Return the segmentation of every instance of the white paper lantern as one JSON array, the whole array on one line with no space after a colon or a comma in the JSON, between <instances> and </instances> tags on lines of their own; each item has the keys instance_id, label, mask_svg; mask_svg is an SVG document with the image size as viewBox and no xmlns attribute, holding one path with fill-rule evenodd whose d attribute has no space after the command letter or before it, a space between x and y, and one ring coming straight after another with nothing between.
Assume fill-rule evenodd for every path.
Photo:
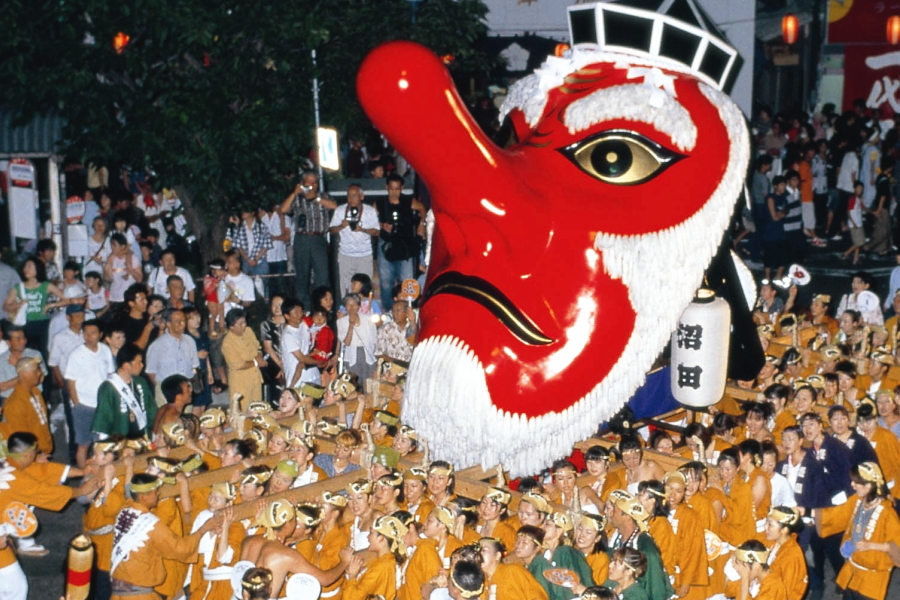
<instances>
[{"instance_id":1,"label":"white paper lantern","mask_svg":"<svg viewBox=\"0 0 900 600\"><path fill-rule=\"evenodd\" d=\"M727 375L731 312L728 302L721 298L717 298L711 290L701 289L681 316L671 339L671 386L673 395L679 403L692 407L707 407L719 401L723 396Z\"/></svg>"}]
</instances>

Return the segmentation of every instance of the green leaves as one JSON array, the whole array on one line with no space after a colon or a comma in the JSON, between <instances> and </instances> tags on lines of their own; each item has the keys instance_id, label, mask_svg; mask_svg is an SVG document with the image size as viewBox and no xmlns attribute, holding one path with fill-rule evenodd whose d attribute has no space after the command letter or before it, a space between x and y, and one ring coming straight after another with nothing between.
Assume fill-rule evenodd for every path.
<instances>
[{"instance_id":1,"label":"green leaves","mask_svg":"<svg viewBox=\"0 0 900 600\"><path fill-rule=\"evenodd\" d=\"M485 7L481 0L427 0L418 7L417 22L413 24L408 0L273 0L257 3L215 0L6 0L0 18L0 80L15 83L4 87L4 103L27 115L57 108L67 120L65 150L70 156L101 157L155 168L163 186L183 186L192 192L192 205L210 222L241 193L254 189L262 202L282 200L298 164L314 144L311 78L319 76L322 123L346 132L363 132L367 123L355 96L355 74L364 56L377 45L392 39L414 39L432 48L439 55L454 55L453 69L472 73L487 72L492 65L471 49L475 40L486 34ZM119 31L131 37L121 54L114 50L112 41ZM310 50L317 51L317 66L313 68Z\"/></svg>"}]
</instances>

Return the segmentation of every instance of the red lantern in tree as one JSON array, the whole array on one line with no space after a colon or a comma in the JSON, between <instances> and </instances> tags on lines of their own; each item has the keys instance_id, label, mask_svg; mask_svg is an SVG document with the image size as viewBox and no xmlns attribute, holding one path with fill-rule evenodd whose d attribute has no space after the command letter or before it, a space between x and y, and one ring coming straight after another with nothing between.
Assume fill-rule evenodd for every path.
<instances>
[{"instance_id":1,"label":"red lantern in tree","mask_svg":"<svg viewBox=\"0 0 900 600\"><path fill-rule=\"evenodd\" d=\"M782 35L785 42L790 45L797 41L799 30L799 21L796 15L789 13L782 18Z\"/></svg>"},{"instance_id":2,"label":"red lantern in tree","mask_svg":"<svg viewBox=\"0 0 900 600\"><path fill-rule=\"evenodd\" d=\"M127 33L119 32L114 36L113 41L113 46L117 54L122 54L125 49L130 41L130 37Z\"/></svg>"},{"instance_id":3,"label":"red lantern in tree","mask_svg":"<svg viewBox=\"0 0 900 600\"><path fill-rule=\"evenodd\" d=\"M900 41L900 16L894 15L887 18L886 36L888 43L895 45Z\"/></svg>"}]
</instances>

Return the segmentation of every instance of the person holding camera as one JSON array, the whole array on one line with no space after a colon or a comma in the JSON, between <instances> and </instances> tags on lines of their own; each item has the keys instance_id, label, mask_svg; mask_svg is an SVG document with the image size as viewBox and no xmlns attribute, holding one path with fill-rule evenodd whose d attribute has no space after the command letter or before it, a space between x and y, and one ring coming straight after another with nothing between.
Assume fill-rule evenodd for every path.
<instances>
[{"instance_id":1,"label":"person holding camera","mask_svg":"<svg viewBox=\"0 0 900 600\"><path fill-rule=\"evenodd\" d=\"M280 209L283 214L292 216L296 229L293 243L296 297L305 306L312 306L310 294L310 290L321 286L330 287L328 244L326 234L330 221L329 212L337 208L335 201L319 195L319 182L317 174L312 171L304 171L301 177L301 181L281 204ZM311 272L313 276L313 285L309 285Z\"/></svg>"},{"instance_id":2,"label":"person holding camera","mask_svg":"<svg viewBox=\"0 0 900 600\"><path fill-rule=\"evenodd\" d=\"M379 223L377 211L374 207L363 204L363 189L357 184L351 184L347 191L347 203L337 208L332 217L329 230L332 235L338 235L340 242L338 256L338 264L340 288L342 295L349 292L352 276L357 273L364 273L371 278L373 274L373 251L371 239L379 234Z\"/></svg>"},{"instance_id":3,"label":"person holding camera","mask_svg":"<svg viewBox=\"0 0 900 600\"><path fill-rule=\"evenodd\" d=\"M414 260L419 252L419 244L418 231L422 217L425 212L420 202L411 197L402 195L404 181L402 177L393 173L387 179L388 198L379 198L377 205L381 228L377 255L382 307L388 311L393 303L392 291L394 286L414 277Z\"/></svg>"}]
</instances>

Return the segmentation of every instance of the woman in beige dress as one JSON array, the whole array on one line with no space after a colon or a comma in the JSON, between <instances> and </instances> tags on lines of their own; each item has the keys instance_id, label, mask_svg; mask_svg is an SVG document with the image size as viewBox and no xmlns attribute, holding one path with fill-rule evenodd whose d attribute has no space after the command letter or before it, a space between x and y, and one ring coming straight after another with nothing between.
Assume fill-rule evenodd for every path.
<instances>
[{"instance_id":1,"label":"woman in beige dress","mask_svg":"<svg viewBox=\"0 0 900 600\"><path fill-rule=\"evenodd\" d=\"M222 343L222 352L228 368L228 375L229 385L233 394L241 394L240 405L242 411L246 411L251 402L262 400L262 387L263 379L260 369L265 367L267 363L263 357L260 343L253 330L247 327L246 313L243 309L235 308L227 313L225 320L228 331Z\"/></svg>"}]
</instances>

